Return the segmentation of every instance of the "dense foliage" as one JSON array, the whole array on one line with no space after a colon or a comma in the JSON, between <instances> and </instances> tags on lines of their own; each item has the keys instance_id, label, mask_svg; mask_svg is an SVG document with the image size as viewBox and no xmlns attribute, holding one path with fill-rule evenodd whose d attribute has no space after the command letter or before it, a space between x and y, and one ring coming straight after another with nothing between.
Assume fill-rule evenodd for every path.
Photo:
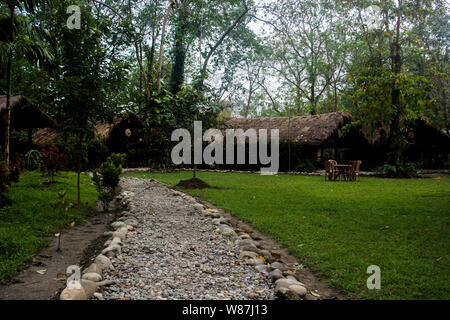
<instances>
[{"instance_id":1,"label":"dense foliage","mask_svg":"<svg viewBox=\"0 0 450 320\"><path fill-rule=\"evenodd\" d=\"M54 145L41 146L40 152L42 155L42 162L40 166L40 170L44 173L43 174L50 177L50 182L54 182L56 173L61 170L65 169L66 165L67 157L64 153L60 152L59 148Z\"/></svg>"},{"instance_id":2,"label":"dense foliage","mask_svg":"<svg viewBox=\"0 0 450 320\"><path fill-rule=\"evenodd\" d=\"M93 171L93 175L92 179L97 188L99 195L99 200L103 201L104 208L108 209L108 203L114 196L120 180L120 176L122 172L122 167L125 163L126 155L120 154L115 153L108 157L106 161L101 164L97 169Z\"/></svg>"},{"instance_id":3,"label":"dense foliage","mask_svg":"<svg viewBox=\"0 0 450 320\"><path fill-rule=\"evenodd\" d=\"M356 122L365 128L369 138L382 129L388 155L384 161L392 165L404 162L405 136L414 120L424 116L440 130L449 131L448 112L449 80L448 76L449 14L444 0L388 0L317 1L305 0L255 1L250 0L108 1L24 1L8 0L0 5L0 21L4 27L0 36L0 49L8 59L0 61L0 93L20 93L32 98L47 110L67 136L77 137L79 146L92 141L94 124L102 120L110 121L128 111L138 114L146 125L140 134L144 143L129 148L131 162L162 167L169 165L170 133L174 128L191 128L194 120L202 120L209 125L228 116L290 116L321 113L339 110L349 111ZM81 16L80 29L68 29L68 5L79 5ZM77 172L83 168L83 161L79 158Z\"/></svg>"}]
</instances>

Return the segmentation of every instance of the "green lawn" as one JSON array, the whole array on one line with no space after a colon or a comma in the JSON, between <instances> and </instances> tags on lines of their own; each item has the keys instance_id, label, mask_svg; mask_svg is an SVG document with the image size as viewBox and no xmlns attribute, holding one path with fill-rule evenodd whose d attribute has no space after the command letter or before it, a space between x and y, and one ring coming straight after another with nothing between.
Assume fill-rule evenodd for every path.
<instances>
[{"instance_id":1,"label":"green lawn","mask_svg":"<svg viewBox=\"0 0 450 320\"><path fill-rule=\"evenodd\" d=\"M210 184L224 189L189 190L191 194L199 196L221 208L231 211L235 216L250 222L260 230L269 234L291 250L305 265L325 276L329 284L342 289L350 298L371 299L450 299L450 265L449 260L450 238L449 220L450 216L450 177L405 180L373 178L361 178L361 182L324 182L323 177L289 176L263 176L255 174L223 173L210 173L200 172L197 176ZM172 184L193 176L190 172L168 174L132 173L133 176L151 178ZM381 267L381 290L368 290L366 286L368 265L374 265Z\"/></svg>"},{"instance_id":2,"label":"green lawn","mask_svg":"<svg viewBox=\"0 0 450 320\"><path fill-rule=\"evenodd\" d=\"M21 176L18 183L11 186L8 194L13 201L13 205L0 210L0 282L4 281L6 277L11 275L24 266L40 248L44 247L47 243L46 237L59 231L73 222L77 224L82 222L89 212L93 212L95 200L97 199L97 192L89 177L81 174L82 184L81 190L82 210L81 215L76 208L76 174L71 172L64 172L58 173L55 184L46 184L48 177L42 177L41 172L27 172ZM50 203L58 199L58 192L67 190L65 198L74 205L66 212L62 210L53 211Z\"/></svg>"}]
</instances>

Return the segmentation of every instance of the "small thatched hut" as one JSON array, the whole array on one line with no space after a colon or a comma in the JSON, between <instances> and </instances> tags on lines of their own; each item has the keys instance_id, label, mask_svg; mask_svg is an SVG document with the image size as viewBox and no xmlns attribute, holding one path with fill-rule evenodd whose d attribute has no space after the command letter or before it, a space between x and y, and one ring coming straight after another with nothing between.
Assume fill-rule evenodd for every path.
<instances>
[{"instance_id":1,"label":"small thatched hut","mask_svg":"<svg viewBox=\"0 0 450 320\"><path fill-rule=\"evenodd\" d=\"M418 164L421 168L430 169L440 169L449 167L450 139L450 135L434 126L426 117L421 117L409 124L409 130L405 133L405 137L408 144L406 148L405 155L408 160ZM367 136L370 144L376 151L373 158L380 162L386 153L389 151L387 143L390 136L390 127L386 125L378 128L369 136L369 127L364 127L361 131Z\"/></svg>"},{"instance_id":2,"label":"small thatched hut","mask_svg":"<svg viewBox=\"0 0 450 320\"><path fill-rule=\"evenodd\" d=\"M49 117L45 112L41 110L30 100L24 96L20 95L11 95L11 130L19 130L28 129L29 142L31 143L32 130L38 128L52 128L56 127L56 122ZM0 95L0 111L1 115L0 122L0 135L1 143L4 144L4 129L6 126L6 102L7 98L6 95Z\"/></svg>"},{"instance_id":3,"label":"small thatched hut","mask_svg":"<svg viewBox=\"0 0 450 320\"><path fill-rule=\"evenodd\" d=\"M115 118L113 122L98 122L94 129L94 135L100 139L104 140L109 149L113 152L125 152L129 144L136 144L140 142L140 138L139 129L143 128L143 124L138 115L131 113L127 113ZM57 141L61 136L57 128L46 128L41 130L40 130L33 135L33 142L40 144L44 144Z\"/></svg>"},{"instance_id":4,"label":"small thatched hut","mask_svg":"<svg viewBox=\"0 0 450 320\"><path fill-rule=\"evenodd\" d=\"M333 112L324 114L304 116L282 117L254 118L231 118L226 120L224 124L226 128L242 129L245 130L252 128L258 131L260 129L279 129L279 140L285 142L289 141L298 148L297 152L302 152L301 157L320 162L327 158L344 158L343 153L347 152L350 146L345 144L340 137L341 128L352 121L351 115L346 112Z\"/></svg>"},{"instance_id":5,"label":"small thatched hut","mask_svg":"<svg viewBox=\"0 0 450 320\"><path fill-rule=\"evenodd\" d=\"M100 122L95 126L94 131L95 136L104 140L111 152L120 152L125 153L131 145L138 145L142 140L139 130L144 127L143 123L139 116L133 113L126 113L126 114L116 117L112 123L104 122Z\"/></svg>"}]
</instances>

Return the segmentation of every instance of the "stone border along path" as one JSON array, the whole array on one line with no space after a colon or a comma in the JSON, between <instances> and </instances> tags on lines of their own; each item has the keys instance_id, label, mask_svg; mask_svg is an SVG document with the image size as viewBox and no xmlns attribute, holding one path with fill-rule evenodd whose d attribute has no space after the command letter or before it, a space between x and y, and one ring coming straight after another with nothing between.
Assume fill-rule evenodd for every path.
<instances>
[{"instance_id":1,"label":"stone border along path","mask_svg":"<svg viewBox=\"0 0 450 320\"><path fill-rule=\"evenodd\" d=\"M223 300L230 299L234 300L259 299L269 300L277 298L295 300L318 300L319 294L309 290L291 274L296 273L286 265L273 259L270 252L259 248L259 244L245 230L233 229L229 219L221 215L217 209L207 208L190 195L168 188L165 184L152 180L136 178L121 178L122 191L116 200L127 209L117 221L110 225L115 231L106 232L112 238L105 243L105 249L83 273L81 281L71 281L66 289L60 295L61 300L88 299L95 298L101 300L113 299L126 300L156 299L165 300L177 299L196 300Z\"/></svg>"}]
</instances>

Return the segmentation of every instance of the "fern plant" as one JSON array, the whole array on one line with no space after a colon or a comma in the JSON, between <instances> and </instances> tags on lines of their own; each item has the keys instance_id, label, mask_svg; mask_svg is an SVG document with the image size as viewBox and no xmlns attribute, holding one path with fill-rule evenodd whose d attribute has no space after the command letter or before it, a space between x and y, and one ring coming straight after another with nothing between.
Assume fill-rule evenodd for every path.
<instances>
[{"instance_id":1,"label":"fern plant","mask_svg":"<svg viewBox=\"0 0 450 320\"><path fill-rule=\"evenodd\" d=\"M25 154L23 162L25 170L35 170L39 168L42 162L42 153L35 149L32 149Z\"/></svg>"}]
</instances>

